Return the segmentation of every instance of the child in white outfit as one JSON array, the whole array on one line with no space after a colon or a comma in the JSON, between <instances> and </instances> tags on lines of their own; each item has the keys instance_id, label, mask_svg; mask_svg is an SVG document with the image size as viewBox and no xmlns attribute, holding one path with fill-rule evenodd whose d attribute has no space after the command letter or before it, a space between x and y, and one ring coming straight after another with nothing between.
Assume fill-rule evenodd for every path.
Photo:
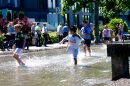
<instances>
[{"instance_id":1,"label":"child in white outfit","mask_svg":"<svg viewBox=\"0 0 130 86\"><path fill-rule=\"evenodd\" d=\"M81 42L81 37L79 35L78 36L76 32L77 28L75 26L71 26L69 32L70 30L70 35L66 36L68 37L63 38L63 39L60 43L61 45L64 41L68 40L67 50L68 54L72 54L74 59L74 64L77 65L77 58L79 46L80 40Z\"/></svg>"}]
</instances>

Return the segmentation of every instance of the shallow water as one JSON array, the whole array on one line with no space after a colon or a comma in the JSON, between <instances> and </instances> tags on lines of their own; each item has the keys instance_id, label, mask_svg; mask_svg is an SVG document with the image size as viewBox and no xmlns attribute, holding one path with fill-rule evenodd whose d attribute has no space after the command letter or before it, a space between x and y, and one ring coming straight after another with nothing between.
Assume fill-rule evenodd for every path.
<instances>
[{"instance_id":1,"label":"shallow water","mask_svg":"<svg viewBox=\"0 0 130 86\"><path fill-rule=\"evenodd\" d=\"M73 59L71 55L68 55L65 49L57 49L44 51L31 53L24 53L21 57L21 59L25 62L26 66L27 67L22 67L18 66L17 62L10 56L0 56L0 77L1 75L0 82L0 86L103 86L106 84L110 83L111 75L111 65L110 61L111 61L110 57L107 57L106 50L106 46L104 45L92 45L92 55L90 56L84 56L84 52L83 54L82 49L81 47L80 50L78 57L78 65L76 66L74 66L73 61Z\"/></svg>"}]
</instances>

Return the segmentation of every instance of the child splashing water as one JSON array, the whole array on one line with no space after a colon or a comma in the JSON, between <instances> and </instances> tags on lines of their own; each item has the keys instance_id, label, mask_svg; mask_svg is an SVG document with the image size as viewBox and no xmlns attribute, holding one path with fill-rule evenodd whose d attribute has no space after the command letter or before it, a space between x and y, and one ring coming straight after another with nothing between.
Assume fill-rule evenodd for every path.
<instances>
[{"instance_id":1,"label":"child splashing water","mask_svg":"<svg viewBox=\"0 0 130 86\"><path fill-rule=\"evenodd\" d=\"M80 40L81 42L81 37L79 35L78 36L76 32L77 28L75 26L71 26L69 31L70 33L70 35L66 36L68 37L63 38L61 42L60 43L61 45L64 41L68 40L67 49L68 54L72 54L74 59L74 65L77 65L77 58L79 46ZM83 38L82 41L84 41Z\"/></svg>"},{"instance_id":2,"label":"child splashing water","mask_svg":"<svg viewBox=\"0 0 130 86\"><path fill-rule=\"evenodd\" d=\"M25 65L21 60L19 57L22 51L23 48L24 50L25 45L24 40L24 36L22 32L20 32L21 28L21 25L20 24L16 24L14 27L15 33L16 33L15 40L15 44L13 45L13 49L15 49L13 57L16 59L20 66L25 66Z\"/></svg>"}]
</instances>

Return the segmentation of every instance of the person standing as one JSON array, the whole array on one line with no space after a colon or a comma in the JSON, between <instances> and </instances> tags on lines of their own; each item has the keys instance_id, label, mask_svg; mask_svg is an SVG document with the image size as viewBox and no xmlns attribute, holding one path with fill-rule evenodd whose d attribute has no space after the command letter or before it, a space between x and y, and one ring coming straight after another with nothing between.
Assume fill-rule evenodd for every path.
<instances>
[{"instance_id":1,"label":"person standing","mask_svg":"<svg viewBox=\"0 0 130 86\"><path fill-rule=\"evenodd\" d=\"M118 36L119 24L116 24L115 29L115 41L118 41Z\"/></svg>"},{"instance_id":2,"label":"person standing","mask_svg":"<svg viewBox=\"0 0 130 86\"><path fill-rule=\"evenodd\" d=\"M45 23L43 23L42 32L44 39L44 46L47 47L48 37L48 31L47 24Z\"/></svg>"},{"instance_id":3,"label":"person standing","mask_svg":"<svg viewBox=\"0 0 130 86\"><path fill-rule=\"evenodd\" d=\"M32 45L36 45L36 39L35 34L36 30L35 32L36 23L34 21L31 27L31 35Z\"/></svg>"},{"instance_id":4,"label":"person standing","mask_svg":"<svg viewBox=\"0 0 130 86\"><path fill-rule=\"evenodd\" d=\"M82 38L84 38L85 41L83 43L83 49L86 57L86 52L88 49L89 55L91 55L91 51L90 47L91 43L91 35L90 37L91 33L91 28L87 21L85 19L82 23L83 27L81 29L80 34ZM86 51L86 49L87 49L87 50Z\"/></svg>"},{"instance_id":5,"label":"person standing","mask_svg":"<svg viewBox=\"0 0 130 86\"><path fill-rule=\"evenodd\" d=\"M59 43L61 41L62 37L62 24L61 22L57 28L58 41Z\"/></svg>"},{"instance_id":6,"label":"person standing","mask_svg":"<svg viewBox=\"0 0 130 86\"><path fill-rule=\"evenodd\" d=\"M120 41L124 40L123 39L123 26L124 25L120 24L118 30L118 34L117 34L119 38Z\"/></svg>"},{"instance_id":7,"label":"person standing","mask_svg":"<svg viewBox=\"0 0 130 86\"><path fill-rule=\"evenodd\" d=\"M41 46L41 41L40 40L41 36L41 32L40 23L37 23L36 28L35 26L35 30L37 35L37 41L36 46Z\"/></svg>"},{"instance_id":8,"label":"person standing","mask_svg":"<svg viewBox=\"0 0 130 86\"><path fill-rule=\"evenodd\" d=\"M68 25L67 24L66 22L65 26L63 26L62 30L63 34L63 38L64 38L68 35L69 29ZM64 42L63 43L64 45Z\"/></svg>"},{"instance_id":9,"label":"person standing","mask_svg":"<svg viewBox=\"0 0 130 86\"><path fill-rule=\"evenodd\" d=\"M104 40L104 42L107 46L109 39L110 41L111 35L111 30L107 28L109 27L106 25L105 26L105 27L102 33L102 36Z\"/></svg>"},{"instance_id":10,"label":"person standing","mask_svg":"<svg viewBox=\"0 0 130 86\"><path fill-rule=\"evenodd\" d=\"M36 24L35 21L31 27L31 32L33 38L35 35L35 30Z\"/></svg>"},{"instance_id":11,"label":"person standing","mask_svg":"<svg viewBox=\"0 0 130 86\"><path fill-rule=\"evenodd\" d=\"M20 57L20 56L23 48L23 51L25 47L24 38L24 34L20 31L21 29L21 25L20 24L16 24L14 27L15 33L16 33L15 40L15 44L13 45L13 49L15 49L13 56L17 61L19 64L19 65L24 66L25 65L19 57Z\"/></svg>"}]
</instances>

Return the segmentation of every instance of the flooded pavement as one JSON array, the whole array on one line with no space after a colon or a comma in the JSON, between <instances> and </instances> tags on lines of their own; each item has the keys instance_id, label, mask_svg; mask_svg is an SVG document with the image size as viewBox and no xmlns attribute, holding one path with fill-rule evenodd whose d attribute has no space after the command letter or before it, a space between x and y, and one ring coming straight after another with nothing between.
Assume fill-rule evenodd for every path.
<instances>
[{"instance_id":1,"label":"flooded pavement","mask_svg":"<svg viewBox=\"0 0 130 86\"><path fill-rule=\"evenodd\" d=\"M26 66L27 67L22 67L18 66L17 62L10 56L5 55L1 55L0 58L0 77L1 75L0 82L0 86L103 86L108 84L111 83L111 58L107 57L106 45L92 45L92 55L90 56L84 56L84 52L83 54L82 49L81 47L80 50L78 57L78 65L76 66L74 66L73 61L73 57L70 55L68 55L65 49L58 49L43 51L38 52L26 53L22 54L21 59L25 62Z\"/></svg>"}]
</instances>

